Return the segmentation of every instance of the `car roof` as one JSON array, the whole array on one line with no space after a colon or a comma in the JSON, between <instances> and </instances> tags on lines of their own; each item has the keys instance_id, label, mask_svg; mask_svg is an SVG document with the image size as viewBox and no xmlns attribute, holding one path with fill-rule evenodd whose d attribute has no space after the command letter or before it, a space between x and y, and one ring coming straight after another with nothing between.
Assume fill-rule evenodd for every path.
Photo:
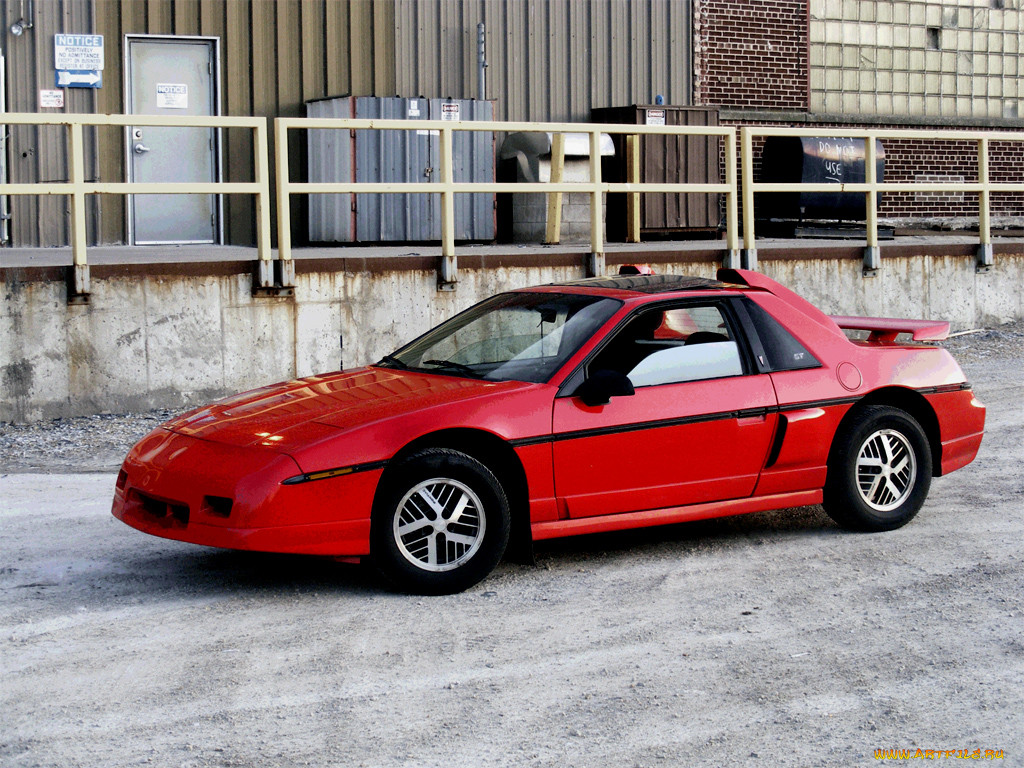
<instances>
[{"instance_id":1,"label":"car roof","mask_svg":"<svg viewBox=\"0 0 1024 768\"><path fill-rule=\"evenodd\" d=\"M701 277L677 275L626 275L622 276L598 277L579 280L551 283L529 289L543 291L557 289L569 292L626 298L631 295L635 296L650 295L684 291L700 291L743 288L741 286Z\"/></svg>"}]
</instances>

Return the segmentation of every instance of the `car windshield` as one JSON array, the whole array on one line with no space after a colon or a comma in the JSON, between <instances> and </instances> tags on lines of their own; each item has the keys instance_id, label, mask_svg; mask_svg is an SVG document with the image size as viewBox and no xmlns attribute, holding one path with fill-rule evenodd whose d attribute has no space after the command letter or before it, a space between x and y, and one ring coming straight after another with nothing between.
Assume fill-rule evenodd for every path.
<instances>
[{"instance_id":1,"label":"car windshield","mask_svg":"<svg viewBox=\"0 0 1024 768\"><path fill-rule=\"evenodd\" d=\"M423 370L497 381L513 380L544 383L614 314L621 304L618 300L583 295L525 292L501 294L490 298L457 315L379 362L377 366Z\"/></svg>"}]
</instances>

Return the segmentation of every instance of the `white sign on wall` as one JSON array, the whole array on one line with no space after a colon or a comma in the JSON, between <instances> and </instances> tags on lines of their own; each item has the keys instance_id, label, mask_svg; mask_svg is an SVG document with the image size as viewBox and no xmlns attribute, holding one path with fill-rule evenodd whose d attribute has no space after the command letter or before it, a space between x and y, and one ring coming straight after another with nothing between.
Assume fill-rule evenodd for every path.
<instances>
[{"instance_id":1,"label":"white sign on wall","mask_svg":"<svg viewBox=\"0 0 1024 768\"><path fill-rule=\"evenodd\" d=\"M55 90L43 89L39 91L39 104L40 108L64 108L64 90Z\"/></svg>"},{"instance_id":2,"label":"white sign on wall","mask_svg":"<svg viewBox=\"0 0 1024 768\"><path fill-rule=\"evenodd\" d=\"M188 109L188 86L185 84L156 84L157 108L166 109Z\"/></svg>"},{"instance_id":3,"label":"white sign on wall","mask_svg":"<svg viewBox=\"0 0 1024 768\"><path fill-rule=\"evenodd\" d=\"M444 121L460 121L460 104L456 102L452 103L442 103L441 106L442 111L441 118Z\"/></svg>"},{"instance_id":4,"label":"white sign on wall","mask_svg":"<svg viewBox=\"0 0 1024 768\"><path fill-rule=\"evenodd\" d=\"M666 123L666 111L663 109L646 109L645 124L650 125L664 126Z\"/></svg>"},{"instance_id":5,"label":"white sign on wall","mask_svg":"<svg viewBox=\"0 0 1024 768\"><path fill-rule=\"evenodd\" d=\"M103 35L54 34L55 70L84 71L100 71L104 69L104 58Z\"/></svg>"}]
</instances>

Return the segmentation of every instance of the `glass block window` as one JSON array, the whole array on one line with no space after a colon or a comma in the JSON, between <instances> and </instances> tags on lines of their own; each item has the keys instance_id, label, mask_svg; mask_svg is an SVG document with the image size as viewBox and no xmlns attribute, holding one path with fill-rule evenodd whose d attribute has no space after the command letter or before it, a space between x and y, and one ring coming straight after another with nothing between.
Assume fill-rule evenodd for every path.
<instances>
[{"instance_id":1,"label":"glass block window","mask_svg":"<svg viewBox=\"0 0 1024 768\"><path fill-rule=\"evenodd\" d=\"M938 0L810 0L810 68L811 112L823 113L923 116L1013 117L1024 113L1024 0L960 0L956 5Z\"/></svg>"}]
</instances>

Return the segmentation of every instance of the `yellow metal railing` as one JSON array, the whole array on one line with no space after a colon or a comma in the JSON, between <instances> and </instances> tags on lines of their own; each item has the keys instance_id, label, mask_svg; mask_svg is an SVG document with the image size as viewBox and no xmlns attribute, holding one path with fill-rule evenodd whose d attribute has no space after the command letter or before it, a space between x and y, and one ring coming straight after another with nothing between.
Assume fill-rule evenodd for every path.
<instances>
[{"instance_id":1,"label":"yellow metal railing","mask_svg":"<svg viewBox=\"0 0 1024 768\"><path fill-rule=\"evenodd\" d=\"M602 193L629 193L630 232L638 233L639 209L636 196L643 193L704 193L725 195L728 250L738 259L736 144L735 129L726 127L652 126L621 124L537 123L473 121L469 122L316 118L278 118L274 120L275 135L279 257L283 276L293 275L290 233L290 196L294 194L350 193L438 193L441 197L441 250L440 283L444 285L455 283L456 265L453 196L462 193L544 193L549 195L548 239L557 238L557 231L551 231L552 220L557 222L561 193L589 193L591 220L589 273L603 272ZM429 182L295 182L290 180L287 132L296 129L310 129L436 131L439 138L440 180ZM519 132L540 132L552 134L552 180L547 182L455 182L453 178L452 149L454 131ZM637 136L647 134L702 136L720 136L725 142L726 174L723 183L643 183L639 181ZM605 183L601 177L600 137L604 134L627 134L630 182ZM561 163L564 156L564 136L568 133L589 135L589 181L567 182L561 179Z\"/></svg>"},{"instance_id":2,"label":"yellow metal railing","mask_svg":"<svg viewBox=\"0 0 1024 768\"><path fill-rule=\"evenodd\" d=\"M1024 182L991 182L989 174L989 151L992 141L1024 142L1024 132L900 129L793 128L789 127L741 127L741 156L743 211L743 248L741 258L743 265L755 269L757 260L755 233L754 196L755 192L837 192L864 193L866 197L866 244L864 258L864 274L872 274L880 267L880 250L878 240L878 193L883 192L956 192L977 194L979 211L979 243L976 263L980 270L987 270L993 263L991 237L991 192L1024 192ZM865 181L861 183L774 183L754 181L753 138L777 136L839 138L863 138L865 142ZM934 181L922 182L879 182L876 177L876 143L877 139L969 141L977 143L978 177L977 182Z\"/></svg>"},{"instance_id":3,"label":"yellow metal railing","mask_svg":"<svg viewBox=\"0 0 1024 768\"><path fill-rule=\"evenodd\" d=\"M91 194L224 194L237 193L254 195L256 199L257 246L261 287L273 286L273 265L270 244L270 192L266 119L257 117L229 117L66 114L7 113L0 118L6 125L62 125L67 127L69 180L65 182L0 183L0 195L67 195L70 199L71 225L71 243L74 271L74 292L83 296L89 293L89 275L87 257L85 196ZM83 132L84 126L145 126L178 127L241 128L252 130L254 134L253 147L255 178L253 182L86 182Z\"/></svg>"},{"instance_id":4,"label":"yellow metal railing","mask_svg":"<svg viewBox=\"0 0 1024 768\"><path fill-rule=\"evenodd\" d=\"M0 195L68 195L71 206L71 238L75 294L88 295L89 277L86 249L85 196L91 194L250 194L255 196L259 289L294 286L294 265L291 242L290 196L296 194L439 193L441 202L441 286L452 286L456 279L454 195L477 193L540 193L548 195L547 242L558 242L562 194L583 192L590 197L590 250L587 272L603 274L604 256L602 194L627 193L628 239L639 242L641 193L699 193L724 195L725 206L726 265L757 269L754 198L756 192L844 192L865 194L867 205L865 273L874 273L880 262L877 201L879 192L953 192L978 194L979 214L978 268L987 269L992 263L990 203L992 193L1024 192L1024 182L991 182L989 174L989 153L992 142L1024 142L1023 133L984 131L760 127L741 127L738 169L736 128L724 127L606 124L280 118L274 119L276 185L279 246L276 263L270 241L270 162L266 119L258 117L221 117L10 113L0 119L8 125L62 125L67 128L69 182L0 183ZM253 131L254 182L163 183L85 181L84 126L135 126L241 128ZM289 175L288 130L429 130L439 136L439 182L292 182ZM865 138L865 181L861 183L771 183L754 181L753 139L771 136ZM455 131L551 133L551 180L547 182L455 182L453 176L453 136ZM969 141L977 143L978 181L879 182L875 176L877 139ZM651 134L720 137L724 145L724 180L720 183L643 183L639 181L639 136ZM626 135L627 182L605 183L601 176L600 135ZM582 134L589 136L589 181L566 182L562 173L566 134ZM743 211L742 250L740 246L738 211L738 177L742 179Z\"/></svg>"}]
</instances>

